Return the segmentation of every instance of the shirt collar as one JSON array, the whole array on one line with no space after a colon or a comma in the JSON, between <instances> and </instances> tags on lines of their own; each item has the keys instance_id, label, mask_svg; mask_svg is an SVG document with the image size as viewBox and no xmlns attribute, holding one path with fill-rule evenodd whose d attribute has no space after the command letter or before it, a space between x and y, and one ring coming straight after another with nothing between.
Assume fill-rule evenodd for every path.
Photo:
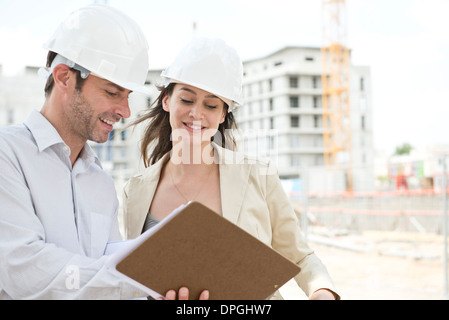
<instances>
[{"instance_id":1,"label":"shirt collar","mask_svg":"<svg viewBox=\"0 0 449 320\"><path fill-rule=\"evenodd\" d=\"M24 125L29 129L33 136L36 142L38 148L40 152L41 152L50 147L57 144L62 144L65 146L67 146L57 131L49 121L37 110L33 110L28 116L24 122ZM90 165L93 161L102 169L101 163L97 156L90 146L86 143L82 151L81 149L80 157Z\"/></svg>"},{"instance_id":2,"label":"shirt collar","mask_svg":"<svg viewBox=\"0 0 449 320\"><path fill-rule=\"evenodd\" d=\"M33 110L29 115L24 122L25 126L29 129L33 136L35 140L39 150L41 152L49 147L60 143L65 144L57 131L47 119L37 110Z\"/></svg>"},{"instance_id":3,"label":"shirt collar","mask_svg":"<svg viewBox=\"0 0 449 320\"><path fill-rule=\"evenodd\" d=\"M102 170L103 168L100 161L98 157L91 147L88 143L86 143L79 156L79 158L82 158L86 162L88 168L94 161Z\"/></svg>"}]
</instances>

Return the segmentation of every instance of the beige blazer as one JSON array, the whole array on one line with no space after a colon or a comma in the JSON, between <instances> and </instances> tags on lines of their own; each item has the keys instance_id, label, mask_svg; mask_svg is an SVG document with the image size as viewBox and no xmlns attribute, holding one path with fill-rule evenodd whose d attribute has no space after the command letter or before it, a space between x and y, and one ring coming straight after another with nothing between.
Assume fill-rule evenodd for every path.
<instances>
[{"instance_id":1,"label":"beige blazer","mask_svg":"<svg viewBox=\"0 0 449 320\"><path fill-rule=\"evenodd\" d=\"M222 148L214 144L214 148L217 152L219 161L220 182L223 216L271 247L295 263L301 268L301 272L294 278L303 291L309 296L315 291L321 288L326 288L336 292L331 279L324 265L302 239L296 215L286 194L283 189L276 169L270 161L264 161ZM125 186L123 207L125 235L128 239L134 238L140 235L154 195L158 184L162 167L170 154L166 154L160 161L145 169L142 173L131 178Z\"/></svg>"}]
</instances>

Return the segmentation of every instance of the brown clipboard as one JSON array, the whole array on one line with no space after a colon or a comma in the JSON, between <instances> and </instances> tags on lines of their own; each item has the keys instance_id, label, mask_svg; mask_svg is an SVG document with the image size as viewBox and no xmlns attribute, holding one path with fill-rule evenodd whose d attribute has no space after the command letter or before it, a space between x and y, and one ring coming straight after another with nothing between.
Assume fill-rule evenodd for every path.
<instances>
[{"instance_id":1,"label":"brown clipboard","mask_svg":"<svg viewBox=\"0 0 449 320\"><path fill-rule=\"evenodd\" d=\"M166 223L120 261L116 264L116 270L130 278L158 293L164 295L170 289L176 290L182 286L188 286L191 299L197 299L204 288L209 290L211 300L261 300L267 298L293 277L299 273L300 268L295 264L239 227L198 202L190 202Z\"/></svg>"}]
</instances>

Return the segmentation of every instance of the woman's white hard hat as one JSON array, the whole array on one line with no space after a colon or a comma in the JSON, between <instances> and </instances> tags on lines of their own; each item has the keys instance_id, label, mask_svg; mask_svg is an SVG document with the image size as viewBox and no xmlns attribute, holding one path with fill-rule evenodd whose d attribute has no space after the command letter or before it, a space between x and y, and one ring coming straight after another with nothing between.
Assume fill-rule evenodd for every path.
<instances>
[{"instance_id":1,"label":"woman's white hard hat","mask_svg":"<svg viewBox=\"0 0 449 320\"><path fill-rule=\"evenodd\" d=\"M242 92L243 66L240 58L235 49L226 44L222 39L214 38L204 38L200 37L194 39L186 46L181 50L169 67L162 71L161 76L163 80L162 86L166 87L171 83L184 83L193 86L211 93L222 99L229 107L228 111L231 112L237 107L242 104Z\"/></svg>"},{"instance_id":2,"label":"woman's white hard hat","mask_svg":"<svg viewBox=\"0 0 449 320\"><path fill-rule=\"evenodd\" d=\"M63 63L75 68L85 70L95 75L110 81L126 89L150 95L151 91L145 85L149 68L148 59L148 43L142 31L135 21L121 12L107 5L91 5L73 12L58 28L51 38L44 44L44 48L56 53L66 59L58 59Z\"/></svg>"}]
</instances>

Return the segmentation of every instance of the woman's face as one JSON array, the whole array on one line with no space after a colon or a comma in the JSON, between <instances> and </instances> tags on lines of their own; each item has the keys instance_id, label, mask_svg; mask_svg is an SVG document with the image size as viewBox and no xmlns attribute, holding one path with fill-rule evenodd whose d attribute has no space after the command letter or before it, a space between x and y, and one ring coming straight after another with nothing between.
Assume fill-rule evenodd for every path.
<instances>
[{"instance_id":1,"label":"woman's face","mask_svg":"<svg viewBox=\"0 0 449 320\"><path fill-rule=\"evenodd\" d=\"M172 139L174 142L182 139L184 143L188 143L191 145L210 143L211 139L217 131L220 124L225 120L226 112L223 101L216 96L208 92L186 84L176 84L171 95L166 95L163 99L163 106L164 110L170 113L170 123L172 130Z\"/></svg>"}]
</instances>

